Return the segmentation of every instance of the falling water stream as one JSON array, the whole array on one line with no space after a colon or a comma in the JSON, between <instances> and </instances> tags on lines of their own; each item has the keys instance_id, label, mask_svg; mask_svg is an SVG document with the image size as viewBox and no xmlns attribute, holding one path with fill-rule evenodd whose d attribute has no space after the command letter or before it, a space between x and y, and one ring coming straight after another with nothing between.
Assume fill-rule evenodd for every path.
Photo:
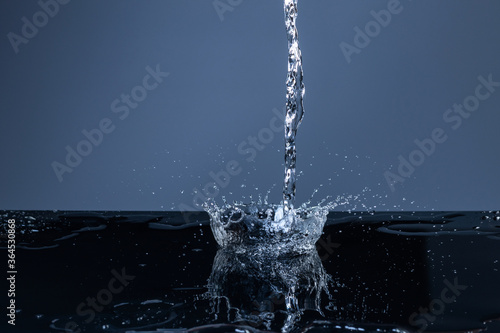
<instances>
[{"instance_id":1,"label":"falling water stream","mask_svg":"<svg viewBox=\"0 0 500 333\"><path fill-rule=\"evenodd\" d=\"M296 150L295 139L298 127L302 120L304 114L303 99L305 89L303 81L302 58L299 45L298 32L296 25L297 13L297 0L284 0L285 23L288 42L288 70L286 82L286 107L285 130L285 170L283 192L283 204L284 214L287 215L294 209L296 186Z\"/></svg>"},{"instance_id":2,"label":"falling water stream","mask_svg":"<svg viewBox=\"0 0 500 333\"><path fill-rule=\"evenodd\" d=\"M333 208L336 204L330 203L324 206L309 206L310 200L299 207L295 207L296 181L296 147L295 140L298 128L304 115L303 98L305 90L303 80L302 60L296 23L298 11L297 6L297 0L284 0L284 11L286 31L288 43L288 70L286 78L286 113L284 126L285 132L285 166L283 190L283 201L279 205L267 203L267 197L262 201L249 203L237 202L231 204L225 203L221 208L213 202L206 203L205 208L210 215L212 230L217 241L222 248L235 246L246 253L251 247L256 254L264 252L277 254L291 252L303 252L313 249L315 243L320 237L329 209Z\"/></svg>"}]
</instances>

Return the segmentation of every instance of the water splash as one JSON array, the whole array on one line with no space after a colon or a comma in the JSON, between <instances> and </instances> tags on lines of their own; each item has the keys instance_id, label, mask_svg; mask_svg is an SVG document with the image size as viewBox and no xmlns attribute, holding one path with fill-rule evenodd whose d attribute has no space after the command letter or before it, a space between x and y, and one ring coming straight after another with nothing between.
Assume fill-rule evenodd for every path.
<instances>
[{"instance_id":1,"label":"water splash","mask_svg":"<svg viewBox=\"0 0 500 333\"><path fill-rule=\"evenodd\" d=\"M303 99L305 89L303 81L302 58L299 44L298 31L296 25L296 21L298 12L297 5L297 0L284 0L285 23L288 42L288 70L286 82L287 91L286 96L285 140L285 169L283 193L283 206L285 215L289 215L293 211L295 198L296 186L296 150L295 139L298 127L302 120L304 114Z\"/></svg>"},{"instance_id":2,"label":"water splash","mask_svg":"<svg viewBox=\"0 0 500 333\"><path fill-rule=\"evenodd\" d=\"M325 207L301 207L293 210L293 214L288 215L284 214L283 206L270 204L265 202L245 204L241 203L225 204L221 207L212 202L204 208L210 215L212 231L217 242L222 248L229 248L238 253L244 253L256 256L268 255L277 256L290 253L305 253L314 249L316 242L321 235L329 209Z\"/></svg>"},{"instance_id":3,"label":"water splash","mask_svg":"<svg viewBox=\"0 0 500 333\"><path fill-rule=\"evenodd\" d=\"M211 228L215 239L220 247L230 249L236 253L244 253L258 257L271 255L275 257L291 254L303 254L314 249L316 241L320 238L329 212L344 206L346 211L354 210L370 189L365 188L359 194L339 195L334 198L328 197L321 200L315 205L310 203L318 190L314 191L309 200L293 210L293 214L285 215L283 206L272 204L267 201L267 196L263 199L259 195L259 200L248 203L238 202L229 203L225 201L220 207L213 199L206 202L204 208L209 214ZM370 209L361 202L361 206L366 210Z\"/></svg>"}]
</instances>

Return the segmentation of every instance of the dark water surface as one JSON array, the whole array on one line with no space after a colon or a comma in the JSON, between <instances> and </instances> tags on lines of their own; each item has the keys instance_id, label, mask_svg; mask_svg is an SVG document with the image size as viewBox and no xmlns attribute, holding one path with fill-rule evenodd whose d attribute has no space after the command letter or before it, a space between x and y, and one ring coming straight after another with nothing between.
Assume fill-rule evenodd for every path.
<instances>
[{"instance_id":1,"label":"dark water surface","mask_svg":"<svg viewBox=\"0 0 500 333\"><path fill-rule=\"evenodd\" d=\"M187 222L179 212L81 212L1 211L0 243L5 273L7 277L7 219L16 219L16 327L8 325L4 310L0 332L65 332L138 332L255 332L261 331L322 332L411 332L474 331L500 332L500 212L455 212L381 213L331 212L316 252L295 257L257 258L217 250L206 213L193 213ZM3 309L7 306L9 285L5 279L2 285Z\"/></svg>"}]
</instances>

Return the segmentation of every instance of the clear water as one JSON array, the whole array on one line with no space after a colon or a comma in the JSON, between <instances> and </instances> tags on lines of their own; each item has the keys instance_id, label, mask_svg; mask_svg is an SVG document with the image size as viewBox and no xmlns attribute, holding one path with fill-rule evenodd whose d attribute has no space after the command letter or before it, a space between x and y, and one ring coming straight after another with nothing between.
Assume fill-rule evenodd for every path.
<instances>
[{"instance_id":1,"label":"clear water","mask_svg":"<svg viewBox=\"0 0 500 333\"><path fill-rule=\"evenodd\" d=\"M205 204L208 215L198 212L190 223L178 212L29 212L1 211L2 219L16 219L16 256L19 268L16 283L16 327L6 326L5 319L0 325L0 332L58 332L255 333L264 331L287 332L378 332L385 333L444 332L500 332L500 268L498 251L500 239L500 212L411 213L391 213L329 212L358 197L339 197L327 203L325 199L313 207L309 201L296 208L296 153L295 138L304 113L303 101L304 91L301 55L296 24L298 0L285 0L284 6L289 55L288 60L285 131L285 171L282 204L269 204L267 198L247 204L239 202L219 206L212 201ZM7 250L7 229L4 223L0 227L0 249Z\"/></svg>"},{"instance_id":2,"label":"clear water","mask_svg":"<svg viewBox=\"0 0 500 333\"><path fill-rule=\"evenodd\" d=\"M221 208L217 207L207 209L211 217L211 226L215 239L221 247L229 249L239 253L245 253L255 256L264 255L268 256L272 255L277 256L289 253L301 254L313 250L317 241L321 235L328 211L325 207L318 207L294 209L294 214L286 216L282 206L265 203L253 203L249 205L241 204L226 205Z\"/></svg>"},{"instance_id":3,"label":"clear water","mask_svg":"<svg viewBox=\"0 0 500 333\"><path fill-rule=\"evenodd\" d=\"M290 255L303 254L313 250L322 233L329 212L340 207L356 207L367 189L364 189L360 195L339 196L329 201L324 199L313 205L312 201L317 191L316 189L309 200L293 210L293 214L286 215L283 206L269 203L268 198L269 192L265 197L247 204L240 202L229 203L225 201L220 207L214 201L210 201L204 208L210 217L210 225L215 239L220 247L239 253L244 253L255 256L272 256L276 257ZM367 208L361 203L361 207Z\"/></svg>"},{"instance_id":4,"label":"clear water","mask_svg":"<svg viewBox=\"0 0 500 333\"><path fill-rule=\"evenodd\" d=\"M296 183L296 146L295 142L297 131L304 114L303 98L305 91L303 80L302 60L296 23L298 11L297 0L284 0L284 6L285 26L288 43L288 68L286 84L285 149L285 166L283 190L283 202L279 205L269 204L266 199L257 203L253 202L249 204L237 203L230 205L226 203L221 207L212 202L207 203L205 210L210 214L212 230L218 243L222 247L228 247L239 252L251 252L255 255L260 253L280 255L286 253L303 253L314 248L315 243L320 237L330 206L317 206L311 207L304 205L297 209L295 205Z\"/></svg>"},{"instance_id":5,"label":"clear water","mask_svg":"<svg viewBox=\"0 0 500 333\"><path fill-rule=\"evenodd\" d=\"M296 23L298 11L297 4L297 0L284 0L285 21L288 44L288 70L286 82L286 107L285 130L285 169L283 195L283 200L284 214L287 215L293 212L295 200L296 186L296 147L295 140L298 127L302 120L304 113L303 98L305 91L303 80L302 57L299 45L299 38Z\"/></svg>"}]
</instances>

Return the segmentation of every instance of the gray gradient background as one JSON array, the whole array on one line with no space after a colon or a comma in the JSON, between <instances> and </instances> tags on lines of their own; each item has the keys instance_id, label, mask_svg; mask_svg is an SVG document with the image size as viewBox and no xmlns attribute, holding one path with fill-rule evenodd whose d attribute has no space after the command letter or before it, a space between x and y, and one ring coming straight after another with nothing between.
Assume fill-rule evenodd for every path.
<instances>
[{"instance_id":1,"label":"gray gradient background","mask_svg":"<svg viewBox=\"0 0 500 333\"><path fill-rule=\"evenodd\" d=\"M282 178L283 141L281 132L250 162L236 149L240 143L269 125L274 108L283 109L287 53L281 0L245 0L220 20L210 0L158 1L106 0L71 1L15 55L7 37L8 32L20 33L23 15L29 18L40 9L36 1L4 1L0 10L1 44L0 189L0 209L121 210L179 210L181 203L193 208L193 188L200 189L211 180L209 173L222 170L230 159L238 161L242 169L221 192L230 200L264 192L276 182L271 199L279 201ZM500 2L493 0L400 1L404 9L348 65L338 45L343 41L353 43L355 25L362 27L372 19L369 11L387 8L387 1L359 1L301 0L298 21L306 82L305 117L298 134L298 168L304 172L298 183L298 202L303 202L322 183L318 199L327 195L358 194L365 186L371 190L362 198L342 208L389 210L479 210L500 208L499 146L500 142L500 88L455 132L442 119L444 111L474 92L478 76L492 74L495 81L500 81ZM384 179L383 172L398 165L398 155L406 156L416 148L413 140L427 138L435 127L444 128L449 137L393 194ZM58 181L50 165L54 161L64 162L66 145L74 147L83 137L81 130L96 128L102 118L111 118L116 127L71 174L65 174L63 183ZM157 66L171 75L122 121L109 107L112 101L142 82L146 66Z\"/></svg>"}]
</instances>

